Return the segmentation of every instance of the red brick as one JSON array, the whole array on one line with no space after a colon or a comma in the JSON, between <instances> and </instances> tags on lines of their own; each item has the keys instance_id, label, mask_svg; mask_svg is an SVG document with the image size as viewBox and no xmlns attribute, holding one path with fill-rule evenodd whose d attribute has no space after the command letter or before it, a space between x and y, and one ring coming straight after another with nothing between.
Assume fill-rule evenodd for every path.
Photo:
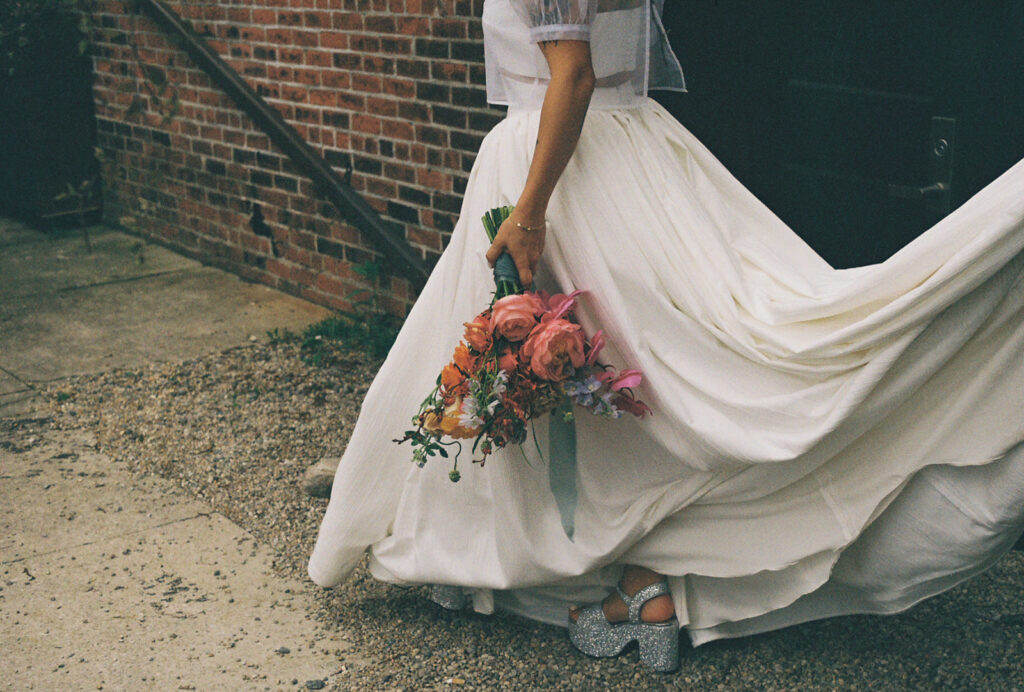
<instances>
[{"instance_id":1,"label":"red brick","mask_svg":"<svg viewBox=\"0 0 1024 692\"><path fill-rule=\"evenodd\" d=\"M305 54L305 63L311 66L324 68L333 66L333 55L331 52L318 50L308 50Z\"/></svg>"},{"instance_id":2,"label":"red brick","mask_svg":"<svg viewBox=\"0 0 1024 692\"><path fill-rule=\"evenodd\" d=\"M452 81L465 82L468 74L468 68L465 63L455 62L434 62L431 66L431 76L436 80L440 79Z\"/></svg>"},{"instance_id":3,"label":"red brick","mask_svg":"<svg viewBox=\"0 0 1024 692\"><path fill-rule=\"evenodd\" d=\"M431 36L435 38L465 38L468 36L467 23L464 19L440 19L436 18L431 20Z\"/></svg>"},{"instance_id":4,"label":"red brick","mask_svg":"<svg viewBox=\"0 0 1024 692\"><path fill-rule=\"evenodd\" d=\"M337 91L321 89L308 89L309 102L315 105L327 107L336 107L338 104L338 96Z\"/></svg>"},{"instance_id":5,"label":"red brick","mask_svg":"<svg viewBox=\"0 0 1024 692\"><path fill-rule=\"evenodd\" d=\"M332 18L332 24L333 28L350 32L353 31L361 31L363 28L363 18L361 14L357 13L336 13Z\"/></svg>"},{"instance_id":6,"label":"red brick","mask_svg":"<svg viewBox=\"0 0 1024 692\"><path fill-rule=\"evenodd\" d=\"M430 23L428 19L420 17L409 16L400 16L396 18L396 32L406 36L428 36L430 31Z\"/></svg>"},{"instance_id":7,"label":"red brick","mask_svg":"<svg viewBox=\"0 0 1024 692\"><path fill-rule=\"evenodd\" d=\"M451 175L434 170L422 168L417 170L416 183L424 187L439 191L447 191L451 189Z\"/></svg>"},{"instance_id":8,"label":"red brick","mask_svg":"<svg viewBox=\"0 0 1024 692\"><path fill-rule=\"evenodd\" d=\"M393 100L384 98L368 97L366 104L367 110L371 113L384 116L393 117L397 116L397 103Z\"/></svg>"},{"instance_id":9,"label":"red brick","mask_svg":"<svg viewBox=\"0 0 1024 692\"><path fill-rule=\"evenodd\" d=\"M266 30L266 36L269 43L278 45L279 46L289 46L293 45L292 37L294 33L291 29L283 28L272 28Z\"/></svg>"},{"instance_id":10,"label":"red brick","mask_svg":"<svg viewBox=\"0 0 1024 692\"><path fill-rule=\"evenodd\" d=\"M312 31L294 31L294 44L299 46L310 47L317 47L319 44L319 36L318 32Z\"/></svg>"},{"instance_id":11,"label":"red brick","mask_svg":"<svg viewBox=\"0 0 1024 692\"><path fill-rule=\"evenodd\" d=\"M439 251L442 249L441 236L438 232L434 231L423 230L413 227L407 227L406 234L409 241L415 244L423 246L429 249Z\"/></svg>"},{"instance_id":12,"label":"red brick","mask_svg":"<svg viewBox=\"0 0 1024 692\"><path fill-rule=\"evenodd\" d=\"M385 198L395 198L397 195L397 186L393 181L374 178L367 178L367 182L366 189L368 193Z\"/></svg>"},{"instance_id":13,"label":"red brick","mask_svg":"<svg viewBox=\"0 0 1024 692\"><path fill-rule=\"evenodd\" d=\"M383 93L405 99L410 99L415 97L415 83L410 80L394 78L384 78L382 82L382 87Z\"/></svg>"},{"instance_id":14,"label":"red brick","mask_svg":"<svg viewBox=\"0 0 1024 692\"><path fill-rule=\"evenodd\" d=\"M377 16L368 16L364 18L365 31L378 34L385 33L395 33L396 29L396 23L394 17L387 15L381 15Z\"/></svg>"},{"instance_id":15,"label":"red brick","mask_svg":"<svg viewBox=\"0 0 1024 692\"><path fill-rule=\"evenodd\" d=\"M341 296L346 292L346 285L336 277L321 273L316 278L315 287L326 293Z\"/></svg>"},{"instance_id":16,"label":"red brick","mask_svg":"<svg viewBox=\"0 0 1024 692\"><path fill-rule=\"evenodd\" d=\"M379 56L365 56L363 59L363 69L368 72L372 72L386 74L390 74L394 73L394 60L390 58Z\"/></svg>"},{"instance_id":17,"label":"red brick","mask_svg":"<svg viewBox=\"0 0 1024 692\"><path fill-rule=\"evenodd\" d=\"M375 135L379 135L381 131L381 120L376 117L364 115L354 115L351 120L351 128L356 131L363 132Z\"/></svg>"},{"instance_id":18,"label":"red brick","mask_svg":"<svg viewBox=\"0 0 1024 692\"><path fill-rule=\"evenodd\" d=\"M407 122L399 120L386 120L383 124L382 133L387 137L397 139L412 140L415 136L414 127Z\"/></svg>"},{"instance_id":19,"label":"red brick","mask_svg":"<svg viewBox=\"0 0 1024 692\"><path fill-rule=\"evenodd\" d=\"M321 48L336 48L340 50L345 50L348 46L348 34L344 34L340 32L321 32Z\"/></svg>"},{"instance_id":20,"label":"red brick","mask_svg":"<svg viewBox=\"0 0 1024 692\"><path fill-rule=\"evenodd\" d=\"M328 72L322 72L320 75L322 86L335 89L348 89L351 85L351 76L349 73L337 71L332 71Z\"/></svg>"},{"instance_id":21,"label":"red brick","mask_svg":"<svg viewBox=\"0 0 1024 692\"><path fill-rule=\"evenodd\" d=\"M375 37L360 35L352 35L350 38L350 48L355 51L363 53L370 52L376 52L380 50L380 39Z\"/></svg>"},{"instance_id":22,"label":"red brick","mask_svg":"<svg viewBox=\"0 0 1024 692\"><path fill-rule=\"evenodd\" d=\"M358 91L380 93L382 90L382 80L379 76L357 73L352 76L352 88Z\"/></svg>"},{"instance_id":23,"label":"red brick","mask_svg":"<svg viewBox=\"0 0 1024 692\"><path fill-rule=\"evenodd\" d=\"M295 70L295 81L301 84L311 86L317 86L320 82L320 73L315 70Z\"/></svg>"}]
</instances>

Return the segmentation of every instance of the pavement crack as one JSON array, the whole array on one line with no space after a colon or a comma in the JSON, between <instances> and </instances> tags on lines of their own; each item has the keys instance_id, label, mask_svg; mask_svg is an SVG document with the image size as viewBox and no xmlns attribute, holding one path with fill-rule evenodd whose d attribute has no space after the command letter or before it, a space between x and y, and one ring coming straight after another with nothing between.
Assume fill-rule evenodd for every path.
<instances>
[{"instance_id":1,"label":"pavement crack","mask_svg":"<svg viewBox=\"0 0 1024 692\"><path fill-rule=\"evenodd\" d=\"M2 366L0 366L0 372L15 380L26 388L26 390L35 390L31 383L27 382L13 372ZM24 389L19 391L25 391ZM17 393L16 391L11 393Z\"/></svg>"},{"instance_id":2,"label":"pavement crack","mask_svg":"<svg viewBox=\"0 0 1024 692\"><path fill-rule=\"evenodd\" d=\"M10 565L29 560L61 553L103 542L136 535L200 518L209 518L219 513L215 511L196 512L189 516L171 520L143 528L118 534L114 534L93 540L66 546L43 552L36 553L13 559L0 561L0 565Z\"/></svg>"},{"instance_id":3,"label":"pavement crack","mask_svg":"<svg viewBox=\"0 0 1024 692\"><path fill-rule=\"evenodd\" d=\"M63 293L111 285L126 283L180 273L187 273L190 269L173 269L162 271L143 274L135 276L116 278L85 284L61 287L57 289L57 293Z\"/></svg>"}]
</instances>

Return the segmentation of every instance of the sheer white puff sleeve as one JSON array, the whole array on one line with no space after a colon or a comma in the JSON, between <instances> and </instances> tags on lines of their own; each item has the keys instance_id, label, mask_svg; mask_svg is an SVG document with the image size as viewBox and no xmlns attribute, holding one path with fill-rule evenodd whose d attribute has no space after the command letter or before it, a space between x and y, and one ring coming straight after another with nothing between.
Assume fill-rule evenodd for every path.
<instances>
[{"instance_id":1,"label":"sheer white puff sleeve","mask_svg":"<svg viewBox=\"0 0 1024 692\"><path fill-rule=\"evenodd\" d=\"M590 41L591 27L597 11L597 0L512 0L511 4L515 11L529 28L530 40L535 43L543 41L566 39Z\"/></svg>"}]
</instances>

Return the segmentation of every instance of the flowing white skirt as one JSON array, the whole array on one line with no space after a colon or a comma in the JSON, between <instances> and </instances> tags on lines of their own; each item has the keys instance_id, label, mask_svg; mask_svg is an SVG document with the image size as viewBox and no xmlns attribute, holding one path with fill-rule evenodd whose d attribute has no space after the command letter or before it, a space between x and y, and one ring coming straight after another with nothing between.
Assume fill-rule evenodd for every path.
<instances>
[{"instance_id":1,"label":"flowing white skirt","mask_svg":"<svg viewBox=\"0 0 1024 692\"><path fill-rule=\"evenodd\" d=\"M309 569L313 581L329 587L347 578L369 546L373 575L394 582L457 584L470 588L478 611L501 607L548 622L566 624L566 605L602 598L626 562L668 573L678 615L695 644L839 614L899 611L990 566L1024 530L1024 161L887 261L854 269L834 270L750 193L662 107L651 100L637 107L590 110L576 150L549 205L547 243L536 285L550 291L584 289L579 315L588 332L603 328L610 340L601 360L646 375L637 395L654 409L654 417L613 421L577 415L578 497L573 541L563 531L543 459L530 443L500 451L480 469L463 457L461 482L452 484L444 459L416 468L408 445L396 445L471 318L487 305L494 285L484 255L489 244L478 219L491 207L515 202L525 180L537 132L540 111L512 111L483 140L453 235L369 391L339 469ZM545 450L546 420L533 426Z\"/></svg>"}]
</instances>

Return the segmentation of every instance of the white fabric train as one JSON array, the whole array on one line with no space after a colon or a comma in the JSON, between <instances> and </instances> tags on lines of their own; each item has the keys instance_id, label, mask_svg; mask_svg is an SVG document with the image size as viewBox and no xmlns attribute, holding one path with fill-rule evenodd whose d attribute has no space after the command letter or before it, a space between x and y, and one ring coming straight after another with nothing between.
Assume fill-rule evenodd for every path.
<instances>
[{"instance_id":1,"label":"white fabric train","mask_svg":"<svg viewBox=\"0 0 1024 692\"><path fill-rule=\"evenodd\" d=\"M415 468L408 447L395 445L461 335L463 324L487 304L493 284L483 255L489 245L478 220L492 206L514 203L526 178L540 111L515 109L484 138L451 240L368 393L339 470L309 570L314 581L329 586L344 580L370 546L372 573L388 581L459 584L473 589L478 610L502 607L551 623L566 624L566 605L603 597L623 563L639 563L669 574L680 621L696 644L842 613L893 611L943 590L994 562L1024 530L1024 161L881 265L835 271L732 177L708 151L658 104L646 98L635 106L591 110L575 152L548 208L549 238L536 283L549 291L582 288L580 321L609 335L603 361L645 372L639 395L656 413L645 421L577 418L579 503L573 543L563 533L543 462L530 447L502 450L482 468L464 468L460 483L450 483L443 461ZM535 426L544 450L547 425Z\"/></svg>"}]
</instances>

